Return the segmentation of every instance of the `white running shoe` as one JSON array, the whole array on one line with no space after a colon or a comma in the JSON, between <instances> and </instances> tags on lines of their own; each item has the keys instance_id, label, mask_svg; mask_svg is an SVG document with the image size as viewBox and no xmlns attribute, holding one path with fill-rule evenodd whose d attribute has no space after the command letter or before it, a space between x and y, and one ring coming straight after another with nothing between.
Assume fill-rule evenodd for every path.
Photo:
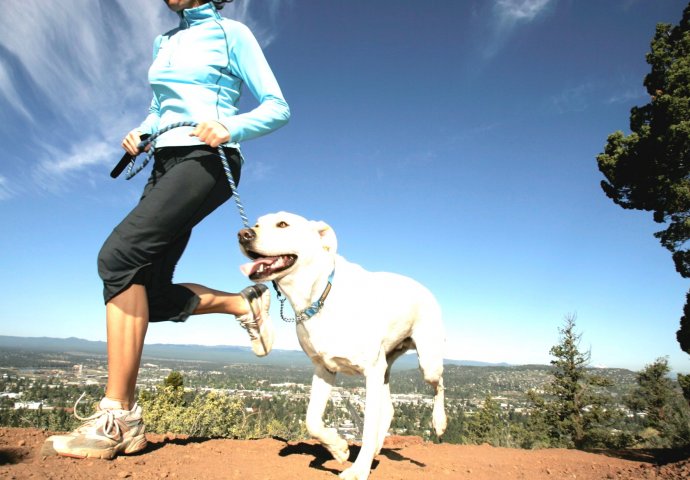
<instances>
[{"instance_id":1,"label":"white running shoe","mask_svg":"<svg viewBox=\"0 0 690 480\"><path fill-rule=\"evenodd\" d=\"M250 338L253 352L258 356L266 356L271 350L275 335L271 319L269 315L270 299L270 292L266 286L262 284L257 284L244 288L239 294L248 302L250 313L236 317L242 327L247 330Z\"/></svg>"},{"instance_id":2,"label":"white running shoe","mask_svg":"<svg viewBox=\"0 0 690 480\"><path fill-rule=\"evenodd\" d=\"M70 434L50 436L47 440L42 450L47 451L53 450L57 455L79 458L91 458L112 459L119 454L129 454L137 452L146 447L145 426L142 419L142 409L136 403L131 410L125 410L121 408L111 408L115 404L120 407L119 403L106 398L102 399L96 412L90 416L82 419L76 412L76 406L83 396L75 403L75 416L85 422Z\"/></svg>"}]
</instances>

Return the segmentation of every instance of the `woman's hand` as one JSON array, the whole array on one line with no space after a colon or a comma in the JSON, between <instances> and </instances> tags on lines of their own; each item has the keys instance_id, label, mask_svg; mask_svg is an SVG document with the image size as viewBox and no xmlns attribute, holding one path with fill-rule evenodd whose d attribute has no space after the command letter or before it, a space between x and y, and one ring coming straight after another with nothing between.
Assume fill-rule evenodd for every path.
<instances>
[{"instance_id":1,"label":"woman's hand","mask_svg":"<svg viewBox=\"0 0 690 480\"><path fill-rule=\"evenodd\" d=\"M135 129L130 131L127 135L123 140L121 144L123 149L130 155L135 157L140 153L138 146L141 141L140 137L141 133L139 130ZM148 151L148 145L146 149Z\"/></svg>"},{"instance_id":2,"label":"woman's hand","mask_svg":"<svg viewBox=\"0 0 690 480\"><path fill-rule=\"evenodd\" d=\"M217 121L213 120L202 122L197 125L197 126L190 134L190 136L195 136L208 145L215 148L230 141L230 135L227 129Z\"/></svg>"}]
</instances>

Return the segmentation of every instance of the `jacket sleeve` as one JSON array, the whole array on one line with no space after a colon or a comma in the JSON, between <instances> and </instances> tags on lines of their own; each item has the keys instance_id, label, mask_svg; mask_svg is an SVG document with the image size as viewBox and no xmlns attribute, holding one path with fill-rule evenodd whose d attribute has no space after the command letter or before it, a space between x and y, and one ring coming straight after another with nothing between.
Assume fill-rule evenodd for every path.
<instances>
[{"instance_id":1,"label":"jacket sleeve","mask_svg":"<svg viewBox=\"0 0 690 480\"><path fill-rule=\"evenodd\" d=\"M229 60L234 69L233 73L244 82L249 90L259 103L257 107L248 112L219 119L222 124L228 129L232 142L239 142L252 139L269 133L285 125L290 117L290 110L273 73L255 37L245 25L237 24L230 34L233 40L229 53Z\"/></svg>"},{"instance_id":2,"label":"jacket sleeve","mask_svg":"<svg viewBox=\"0 0 690 480\"><path fill-rule=\"evenodd\" d=\"M156 96L154 94L149 109L149 114L140 125L137 129L143 134L152 134L159 130L160 114L160 104ZM163 37L160 35L154 40L153 55L153 59L155 60Z\"/></svg>"}]
</instances>

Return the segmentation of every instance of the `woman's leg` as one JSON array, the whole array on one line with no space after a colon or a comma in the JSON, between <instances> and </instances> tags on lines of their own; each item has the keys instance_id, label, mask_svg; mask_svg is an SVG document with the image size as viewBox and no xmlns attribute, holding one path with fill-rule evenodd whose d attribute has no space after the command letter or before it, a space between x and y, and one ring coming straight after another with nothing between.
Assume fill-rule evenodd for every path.
<instances>
[{"instance_id":1,"label":"woman's leg","mask_svg":"<svg viewBox=\"0 0 690 480\"><path fill-rule=\"evenodd\" d=\"M121 403L123 409L128 410L134 405L134 397L138 372L148 323L148 304L146 290L143 285L133 284L106 304L108 359L108 381L106 389L106 397ZM241 295L212 289L196 284L181 284L197 295L201 299L193 314L224 313L241 316L249 313L249 305Z\"/></svg>"},{"instance_id":2,"label":"woman's leg","mask_svg":"<svg viewBox=\"0 0 690 480\"><path fill-rule=\"evenodd\" d=\"M108 379L106 390L106 398L120 402L123 409L130 410L134 405L134 399L137 377L146 333L148 325L148 305L145 286L134 283L108 302L106 306L107 331Z\"/></svg>"},{"instance_id":3,"label":"woman's leg","mask_svg":"<svg viewBox=\"0 0 690 480\"><path fill-rule=\"evenodd\" d=\"M70 434L53 436L46 441L59 454L68 456L110 458L120 453L133 453L146 447L141 408L135 404L134 395L146 332L150 321L162 320L183 321L198 309L205 311L245 312L248 305L252 313L237 318L244 327L260 333L264 354L270 350L270 343L264 341L266 327L259 324L263 314L268 315L268 301L261 292L257 294L254 287L248 287L239 296L198 287L201 298L188 288L171 283L174 268L184 250L191 231L194 226L230 197L231 191L215 153L194 147L178 149L157 156L151 177L138 204L113 231L102 247L98 259L99 273L103 281L106 310L108 350L108 378L105 397L101 400L97 412L85 419L84 423ZM240 160L238 155L230 157L236 184L239 180Z\"/></svg>"},{"instance_id":4,"label":"woman's leg","mask_svg":"<svg viewBox=\"0 0 690 480\"><path fill-rule=\"evenodd\" d=\"M246 315L249 311L249 306L244 298L239 294L231 293L213 289L198 284L188 283L179 284L191 291L199 298L199 303L193 313L194 314L223 313L237 316Z\"/></svg>"},{"instance_id":5,"label":"woman's leg","mask_svg":"<svg viewBox=\"0 0 690 480\"><path fill-rule=\"evenodd\" d=\"M191 291L199 301L192 314L224 313L235 315L237 321L247 332L249 336L252 350L258 356L265 356L271 351L274 340L275 334L269 313L270 301L270 293L266 285L251 285L238 294L230 293L212 289L201 285L188 283L178 285Z\"/></svg>"},{"instance_id":6,"label":"woman's leg","mask_svg":"<svg viewBox=\"0 0 690 480\"><path fill-rule=\"evenodd\" d=\"M96 413L84 419L84 423L68 435L53 435L45 441L44 451L66 456L81 458L89 457L110 459L121 453L135 453L145 448L147 444L141 408L136 406L134 398L137 377L148 321L148 305L145 286L137 284L132 284L109 301L106 305L107 328L108 378L105 397L101 400Z\"/></svg>"}]
</instances>

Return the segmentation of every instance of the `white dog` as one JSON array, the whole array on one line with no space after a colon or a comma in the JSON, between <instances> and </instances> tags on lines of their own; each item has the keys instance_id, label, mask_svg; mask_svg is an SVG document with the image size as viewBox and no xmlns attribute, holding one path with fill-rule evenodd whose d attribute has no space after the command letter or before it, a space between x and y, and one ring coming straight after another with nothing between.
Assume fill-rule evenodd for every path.
<instances>
[{"instance_id":1,"label":"white dog","mask_svg":"<svg viewBox=\"0 0 690 480\"><path fill-rule=\"evenodd\" d=\"M337 241L333 230L323 222L309 221L297 215L282 212L261 217L254 227L241 230L238 235L241 251L255 261L243 267L243 271L255 282L273 281L290 302L296 314L296 329L300 345L316 366L307 413L306 425L310 434L321 442L341 464L349 458L348 444L335 430L324 426L323 416L337 372L366 376L366 399L362 445L354 465L341 473L340 478L351 480L364 480L368 478L373 459L381 450L393 416L393 411L388 380L393 362L409 349L416 349L424 379L434 387L433 426L439 437L445 430L447 422L444 406L443 368L444 334L440 308L433 296L426 288L409 278L391 273L369 272L336 254Z\"/></svg>"}]
</instances>

